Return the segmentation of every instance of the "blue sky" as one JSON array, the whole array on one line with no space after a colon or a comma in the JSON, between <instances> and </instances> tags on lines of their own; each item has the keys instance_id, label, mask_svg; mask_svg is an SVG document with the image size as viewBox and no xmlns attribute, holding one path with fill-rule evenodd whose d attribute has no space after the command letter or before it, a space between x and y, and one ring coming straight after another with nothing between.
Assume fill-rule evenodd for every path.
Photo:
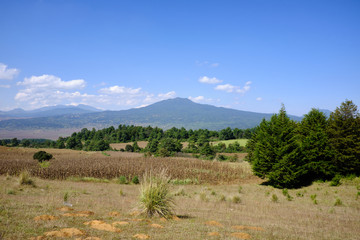
<instances>
[{"instance_id":1,"label":"blue sky","mask_svg":"<svg viewBox=\"0 0 360 240\"><path fill-rule=\"evenodd\" d=\"M314 108L333 110L348 98L360 106L360 1L303 1L258 0L212 1L135 1L79 1L71 0L33 1L1 0L0 5L1 34L0 39L0 110L8 110L19 107L29 109L60 104L86 104L104 109L119 110L142 106L173 97L189 98L197 102L243 110L268 113L278 112L283 102L289 114L302 115Z\"/></svg>"}]
</instances>

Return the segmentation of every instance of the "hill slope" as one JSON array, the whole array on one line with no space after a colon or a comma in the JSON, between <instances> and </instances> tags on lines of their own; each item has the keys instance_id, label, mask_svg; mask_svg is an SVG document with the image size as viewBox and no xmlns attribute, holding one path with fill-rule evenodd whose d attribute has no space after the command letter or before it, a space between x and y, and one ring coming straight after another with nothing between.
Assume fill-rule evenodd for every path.
<instances>
[{"instance_id":1,"label":"hill slope","mask_svg":"<svg viewBox=\"0 0 360 240\"><path fill-rule=\"evenodd\" d=\"M173 127L191 129L205 128L211 130L219 130L227 127L236 128L249 128L257 126L263 118L269 119L273 114L267 114L236 110L195 103L187 99L181 98L166 100L141 108L118 111L108 111L78 114L69 114L58 116L24 119L6 120L0 121L0 135L2 130L13 130L66 129L80 129L85 127L90 128L102 128L112 126L116 127L120 124L145 126L149 125L167 129ZM301 118L293 116L292 118L297 120Z\"/></svg>"}]
</instances>

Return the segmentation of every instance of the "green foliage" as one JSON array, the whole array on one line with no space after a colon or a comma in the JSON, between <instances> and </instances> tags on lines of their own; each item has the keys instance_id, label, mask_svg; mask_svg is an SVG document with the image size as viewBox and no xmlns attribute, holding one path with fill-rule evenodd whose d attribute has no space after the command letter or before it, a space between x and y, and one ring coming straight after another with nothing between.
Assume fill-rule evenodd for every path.
<instances>
[{"instance_id":1,"label":"green foliage","mask_svg":"<svg viewBox=\"0 0 360 240\"><path fill-rule=\"evenodd\" d=\"M39 151L37 152L33 155L33 159L38 160L40 163L44 161L50 161L48 160L52 159L53 155L48 153L44 151Z\"/></svg>"},{"instance_id":2,"label":"green foliage","mask_svg":"<svg viewBox=\"0 0 360 240\"><path fill-rule=\"evenodd\" d=\"M271 200L273 202L278 202L278 196L275 194L273 194Z\"/></svg>"},{"instance_id":3,"label":"green foliage","mask_svg":"<svg viewBox=\"0 0 360 240\"><path fill-rule=\"evenodd\" d=\"M232 201L232 202L236 204L241 203L241 198L238 196L233 196Z\"/></svg>"},{"instance_id":4,"label":"green foliage","mask_svg":"<svg viewBox=\"0 0 360 240\"><path fill-rule=\"evenodd\" d=\"M340 198L337 198L335 201L334 206L342 206L343 204Z\"/></svg>"},{"instance_id":5,"label":"green foliage","mask_svg":"<svg viewBox=\"0 0 360 240\"><path fill-rule=\"evenodd\" d=\"M135 184L139 184L140 182L138 176L134 176L131 181L131 183Z\"/></svg>"},{"instance_id":6,"label":"green foliage","mask_svg":"<svg viewBox=\"0 0 360 240\"><path fill-rule=\"evenodd\" d=\"M337 175L331 180L330 185L331 186L337 186L341 185L341 176L339 175Z\"/></svg>"},{"instance_id":7,"label":"green foliage","mask_svg":"<svg viewBox=\"0 0 360 240\"><path fill-rule=\"evenodd\" d=\"M153 172L145 173L141 182L141 186L139 204L145 214L149 217L151 217L156 214L166 218L170 218L173 214L173 210L174 202L173 197L170 193L169 182L170 178L164 170L156 175L151 174Z\"/></svg>"},{"instance_id":8,"label":"green foliage","mask_svg":"<svg viewBox=\"0 0 360 240\"><path fill-rule=\"evenodd\" d=\"M126 177L124 176L119 176L117 180L117 183L122 184L128 184L128 181Z\"/></svg>"}]
</instances>

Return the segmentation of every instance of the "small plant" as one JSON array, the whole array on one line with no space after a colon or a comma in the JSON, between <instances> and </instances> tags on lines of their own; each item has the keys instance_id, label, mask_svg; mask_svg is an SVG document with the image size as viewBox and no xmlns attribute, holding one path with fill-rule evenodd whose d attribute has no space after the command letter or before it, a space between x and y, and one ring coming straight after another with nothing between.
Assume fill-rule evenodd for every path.
<instances>
[{"instance_id":1,"label":"small plant","mask_svg":"<svg viewBox=\"0 0 360 240\"><path fill-rule=\"evenodd\" d=\"M309 197L313 200L315 200L317 196L316 194L312 195Z\"/></svg>"},{"instance_id":2,"label":"small plant","mask_svg":"<svg viewBox=\"0 0 360 240\"><path fill-rule=\"evenodd\" d=\"M216 194L216 192L215 191L211 191L211 195L215 196Z\"/></svg>"},{"instance_id":3,"label":"small plant","mask_svg":"<svg viewBox=\"0 0 360 240\"><path fill-rule=\"evenodd\" d=\"M21 172L19 176L19 181L20 185L30 185L34 187L35 187L35 183L34 182L30 177L30 173L26 170L25 170Z\"/></svg>"},{"instance_id":4,"label":"small plant","mask_svg":"<svg viewBox=\"0 0 360 240\"><path fill-rule=\"evenodd\" d=\"M184 188L182 188L178 190L179 191L175 193L174 196L186 196L186 194Z\"/></svg>"},{"instance_id":5,"label":"small plant","mask_svg":"<svg viewBox=\"0 0 360 240\"><path fill-rule=\"evenodd\" d=\"M242 193L242 186L239 186L238 189L238 193Z\"/></svg>"},{"instance_id":6,"label":"small plant","mask_svg":"<svg viewBox=\"0 0 360 240\"><path fill-rule=\"evenodd\" d=\"M224 155L221 154L217 156L217 160L220 161L224 161L228 160L228 157Z\"/></svg>"},{"instance_id":7,"label":"small plant","mask_svg":"<svg viewBox=\"0 0 360 240\"><path fill-rule=\"evenodd\" d=\"M63 202L66 202L64 203L68 202L69 197L69 193L67 192L65 192L63 198Z\"/></svg>"},{"instance_id":8,"label":"small plant","mask_svg":"<svg viewBox=\"0 0 360 240\"><path fill-rule=\"evenodd\" d=\"M226 199L225 195L220 195L219 200L220 201L226 201Z\"/></svg>"},{"instance_id":9,"label":"small plant","mask_svg":"<svg viewBox=\"0 0 360 240\"><path fill-rule=\"evenodd\" d=\"M40 161L38 162L48 161L53 158L53 155L48 153L44 151L39 151L37 152L33 155L33 159Z\"/></svg>"},{"instance_id":10,"label":"small plant","mask_svg":"<svg viewBox=\"0 0 360 240\"><path fill-rule=\"evenodd\" d=\"M293 197L288 194L287 196L286 194L286 197L288 201L292 201L293 199Z\"/></svg>"},{"instance_id":11,"label":"small plant","mask_svg":"<svg viewBox=\"0 0 360 240\"><path fill-rule=\"evenodd\" d=\"M117 181L119 184L128 184L127 178L124 176L120 176Z\"/></svg>"},{"instance_id":12,"label":"small plant","mask_svg":"<svg viewBox=\"0 0 360 240\"><path fill-rule=\"evenodd\" d=\"M167 175L165 170L162 170L159 174L153 175L151 171L144 174L141 183L140 196L139 200L140 206L144 212L148 217L152 217L153 215L157 214L163 217L168 218L173 215L173 210L174 202L173 197L170 193L170 187L169 183L170 177Z\"/></svg>"},{"instance_id":13,"label":"small plant","mask_svg":"<svg viewBox=\"0 0 360 240\"><path fill-rule=\"evenodd\" d=\"M200 196L200 200L205 201L203 202L208 202L209 200L205 192L201 192L199 196Z\"/></svg>"},{"instance_id":14,"label":"small plant","mask_svg":"<svg viewBox=\"0 0 360 240\"><path fill-rule=\"evenodd\" d=\"M297 192L296 195L298 197L304 197L304 193L300 192Z\"/></svg>"},{"instance_id":15,"label":"small plant","mask_svg":"<svg viewBox=\"0 0 360 240\"><path fill-rule=\"evenodd\" d=\"M105 152L103 152L101 153L105 156L109 156L111 155Z\"/></svg>"},{"instance_id":16,"label":"small plant","mask_svg":"<svg viewBox=\"0 0 360 240\"><path fill-rule=\"evenodd\" d=\"M139 184L140 182L138 176L134 176L131 181L133 184Z\"/></svg>"},{"instance_id":17,"label":"small plant","mask_svg":"<svg viewBox=\"0 0 360 240\"><path fill-rule=\"evenodd\" d=\"M342 206L343 204L340 198L337 198L335 201L334 206Z\"/></svg>"},{"instance_id":18,"label":"small plant","mask_svg":"<svg viewBox=\"0 0 360 240\"><path fill-rule=\"evenodd\" d=\"M286 196L289 194L288 191L287 187L286 189L285 187L282 191L283 195Z\"/></svg>"},{"instance_id":19,"label":"small plant","mask_svg":"<svg viewBox=\"0 0 360 240\"><path fill-rule=\"evenodd\" d=\"M237 162L238 161L238 157L235 153L235 155L229 157L229 161L232 162Z\"/></svg>"},{"instance_id":20,"label":"small plant","mask_svg":"<svg viewBox=\"0 0 360 240\"><path fill-rule=\"evenodd\" d=\"M357 192L356 198L357 200L360 196L360 192Z\"/></svg>"},{"instance_id":21,"label":"small plant","mask_svg":"<svg viewBox=\"0 0 360 240\"><path fill-rule=\"evenodd\" d=\"M266 191L265 194L265 196L269 196L270 195L270 191Z\"/></svg>"},{"instance_id":22,"label":"small plant","mask_svg":"<svg viewBox=\"0 0 360 240\"><path fill-rule=\"evenodd\" d=\"M278 196L275 194L273 194L271 199L273 203L274 202L278 202Z\"/></svg>"},{"instance_id":23,"label":"small plant","mask_svg":"<svg viewBox=\"0 0 360 240\"><path fill-rule=\"evenodd\" d=\"M124 196L125 195L122 189L120 189L119 192L120 196Z\"/></svg>"},{"instance_id":24,"label":"small plant","mask_svg":"<svg viewBox=\"0 0 360 240\"><path fill-rule=\"evenodd\" d=\"M341 181L341 176L339 175L337 175L331 180L330 185L331 186L337 186L341 185L340 179Z\"/></svg>"},{"instance_id":25,"label":"small plant","mask_svg":"<svg viewBox=\"0 0 360 240\"><path fill-rule=\"evenodd\" d=\"M44 162L39 162L39 163L40 168L44 168L43 169L51 167L50 166L50 161L42 161Z\"/></svg>"},{"instance_id":26,"label":"small plant","mask_svg":"<svg viewBox=\"0 0 360 240\"><path fill-rule=\"evenodd\" d=\"M9 195L16 195L16 191L11 189L12 190L8 190L7 193Z\"/></svg>"},{"instance_id":27,"label":"small plant","mask_svg":"<svg viewBox=\"0 0 360 240\"><path fill-rule=\"evenodd\" d=\"M241 200L239 196L233 196L232 201L232 202L236 204L241 203Z\"/></svg>"}]
</instances>

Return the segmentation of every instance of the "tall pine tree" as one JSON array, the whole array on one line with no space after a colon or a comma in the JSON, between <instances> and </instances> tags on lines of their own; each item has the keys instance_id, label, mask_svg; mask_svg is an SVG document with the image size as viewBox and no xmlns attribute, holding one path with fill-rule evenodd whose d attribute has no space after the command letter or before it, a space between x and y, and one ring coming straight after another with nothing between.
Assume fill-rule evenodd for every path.
<instances>
[{"instance_id":1,"label":"tall pine tree","mask_svg":"<svg viewBox=\"0 0 360 240\"><path fill-rule=\"evenodd\" d=\"M358 111L357 107L351 100L347 100L331 114L329 119L328 132L330 139L330 145L334 150L336 154L334 161L334 165L338 173L343 175L352 174L360 175L360 115Z\"/></svg>"}]
</instances>

